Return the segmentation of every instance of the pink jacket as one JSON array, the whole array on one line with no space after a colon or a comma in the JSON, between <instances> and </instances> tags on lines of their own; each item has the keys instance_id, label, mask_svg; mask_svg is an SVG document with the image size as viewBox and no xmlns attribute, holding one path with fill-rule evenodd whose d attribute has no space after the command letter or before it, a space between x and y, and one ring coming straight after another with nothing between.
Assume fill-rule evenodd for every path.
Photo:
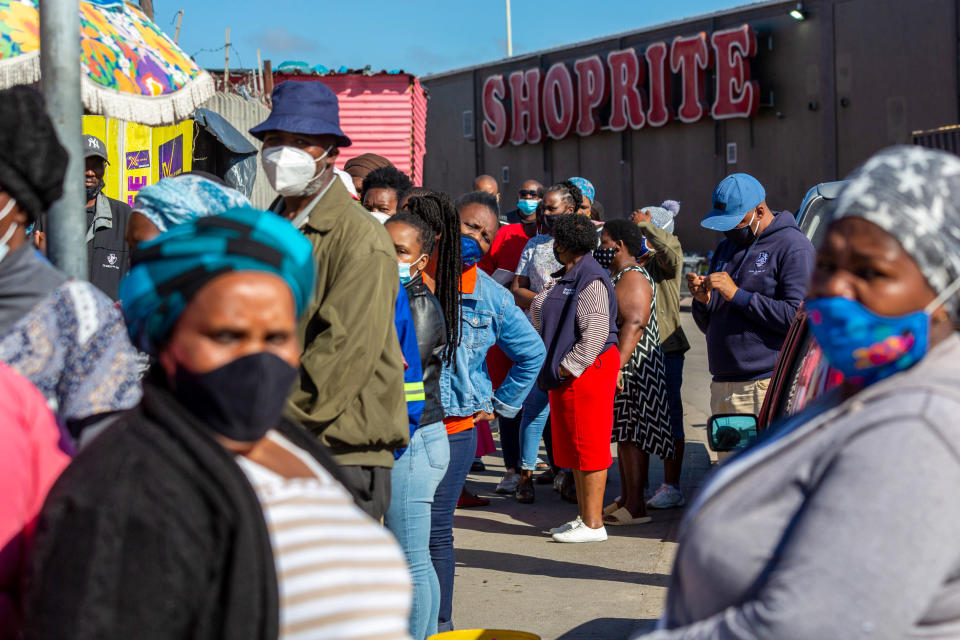
<instances>
[{"instance_id":1,"label":"pink jacket","mask_svg":"<svg viewBox=\"0 0 960 640\"><path fill-rule=\"evenodd\" d=\"M70 459L59 446L61 432L41 393L26 379L4 364L0 363L0 476L0 589L0 639L14 638L18 624L18 596L21 578L37 517L49 490Z\"/></svg>"}]
</instances>

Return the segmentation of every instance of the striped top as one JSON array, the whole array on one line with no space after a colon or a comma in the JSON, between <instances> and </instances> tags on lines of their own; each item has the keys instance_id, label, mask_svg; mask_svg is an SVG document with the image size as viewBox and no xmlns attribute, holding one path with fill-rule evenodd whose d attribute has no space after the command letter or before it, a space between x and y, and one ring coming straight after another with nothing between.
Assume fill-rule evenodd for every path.
<instances>
[{"instance_id":1,"label":"striped top","mask_svg":"<svg viewBox=\"0 0 960 640\"><path fill-rule=\"evenodd\" d=\"M610 303L608 291L601 280L594 280L581 291L577 301L576 319L581 338L565 356L561 361L561 365L575 377L579 377L601 354L610 332ZM531 313L535 328L540 332L540 321L543 302L558 280L554 280L546 285L544 289L537 295L531 305Z\"/></svg>"},{"instance_id":2,"label":"striped top","mask_svg":"<svg viewBox=\"0 0 960 640\"><path fill-rule=\"evenodd\" d=\"M410 578L401 549L391 535L356 506L347 491L307 453L276 432L271 431L267 437L295 455L315 474L316 478L286 478L244 457L236 458L254 488L263 508L273 548L279 591L280 640L332 639L409 639L408 624L412 593Z\"/></svg>"}]
</instances>

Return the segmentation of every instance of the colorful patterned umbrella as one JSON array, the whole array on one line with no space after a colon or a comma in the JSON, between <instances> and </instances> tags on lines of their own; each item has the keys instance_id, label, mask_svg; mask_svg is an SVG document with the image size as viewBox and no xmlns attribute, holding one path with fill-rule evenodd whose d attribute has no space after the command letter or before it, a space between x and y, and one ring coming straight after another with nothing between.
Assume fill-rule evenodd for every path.
<instances>
[{"instance_id":1,"label":"colorful patterned umbrella","mask_svg":"<svg viewBox=\"0 0 960 640\"><path fill-rule=\"evenodd\" d=\"M84 106L92 113L148 125L169 125L184 119L215 93L213 78L201 69L137 8L117 0L81 0L79 4L82 63L82 94ZM39 82L40 76L40 53L38 0L0 0L0 88Z\"/></svg>"}]
</instances>

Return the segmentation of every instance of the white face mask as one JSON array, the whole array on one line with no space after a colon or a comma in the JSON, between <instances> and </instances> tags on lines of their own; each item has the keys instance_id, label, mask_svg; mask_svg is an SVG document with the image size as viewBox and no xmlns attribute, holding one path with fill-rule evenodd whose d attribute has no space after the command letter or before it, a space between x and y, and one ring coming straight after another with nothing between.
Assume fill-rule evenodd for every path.
<instances>
[{"instance_id":1,"label":"white face mask","mask_svg":"<svg viewBox=\"0 0 960 640\"><path fill-rule=\"evenodd\" d=\"M320 173L316 173L316 164L324 159L334 147L328 147L320 157L316 158L299 148L288 146L269 147L261 153L261 164L271 185L281 196L300 196L311 195L319 190L320 179L327 171L327 166Z\"/></svg>"},{"instance_id":2,"label":"white face mask","mask_svg":"<svg viewBox=\"0 0 960 640\"><path fill-rule=\"evenodd\" d=\"M10 250L8 243L10 239L15 232L18 226L16 222L12 222L0 240L0 262L6 257ZM16 203L14 199L10 198L7 203L0 212L0 220L4 219L8 215L9 215Z\"/></svg>"}]
</instances>

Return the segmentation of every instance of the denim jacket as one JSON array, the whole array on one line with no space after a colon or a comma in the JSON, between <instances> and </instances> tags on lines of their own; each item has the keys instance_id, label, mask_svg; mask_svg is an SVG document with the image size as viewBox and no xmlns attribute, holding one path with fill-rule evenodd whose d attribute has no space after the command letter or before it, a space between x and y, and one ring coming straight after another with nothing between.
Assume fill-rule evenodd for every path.
<instances>
[{"instance_id":1,"label":"denim jacket","mask_svg":"<svg viewBox=\"0 0 960 640\"><path fill-rule=\"evenodd\" d=\"M512 294L480 269L473 293L462 293L461 326L461 340L457 350L456 370L451 366L444 366L441 376L441 398L446 416L466 417L480 411L493 412L506 417L513 417L518 414L539 373L545 357L545 347L540 337L519 307L515 304ZM505 379L494 395L486 366L486 352L496 343L514 363Z\"/></svg>"}]
</instances>

